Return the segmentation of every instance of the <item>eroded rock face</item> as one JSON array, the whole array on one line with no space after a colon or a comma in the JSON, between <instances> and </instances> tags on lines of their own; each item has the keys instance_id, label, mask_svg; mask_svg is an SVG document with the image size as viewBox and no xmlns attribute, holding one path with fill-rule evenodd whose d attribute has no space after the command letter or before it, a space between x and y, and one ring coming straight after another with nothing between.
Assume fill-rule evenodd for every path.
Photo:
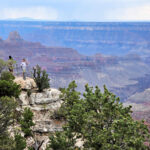
<instances>
[{"instance_id":1,"label":"eroded rock face","mask_svg":"<svg viewBox=\"0 0 150 150\"><path fill-rule=\"evenodd\" d=\"M14 81L15 82L22 87L20 88L23 89L27 90L31 89L36 88L36 84L34 80L32 78L28 78L28 76L25 81L22 77L16 77Z\"/></svg>"},{"instance_id":2,"label":"eroded rock face","mask_svg":"<svg viewBox=\"0 0 150 150\"><path fill-rule=\"evenodd\" d=\"M59 109L60 108L63 101L62 100L60 97L61 93L59 90L52 88L46 89L42 92L38 92L34 80L30 78L28 78L25 80L24 81L21 77L17 77L15 80L16 83L21 85L22 90L23 89L18 99L17 100L19 101L20 107L19 109L23 110L25 107L29 107L32 111L34 114L33 122L35 123L35 126L32 127L32 129L35 135L40 134L41 137L40 137L39 141L45 140L44 141L42 145L41 150L45 150L47 144L49 140L49 138L48 134L57 131L62 131L62 127L64 123L65 122L53 120L52 117L51 117L54 111ZM27 139L27 142L29 146L33 145L35 139L31 138L32 139ZM31 93L30 94L26 91L30 90Z\"/></svg>"},{"instance_id":3,"label":"eroded rock face","mask_svg":"<svg viewBox=\"0 0 150 150\"><path fill-rule=\"evenodd\" d=\"M23 40L17 31L12 31L14 32L10 32L7 40L9 42L22 42Z\"/></svg>"},{"instance_id":4,"label":"eroded rock face","mask_svg":"<svg viewBox=\"0 0 150 150\"><path fill-rule=\"evenodd\" d=\"M30 104L34 105L34 104L38 105L43 104L47 104L55 102L59 100L60 98L59 99L60 91L56 89L46 89L44 92L40 93L32 93L30 97Z\"/></svg>"},{"instance_id":5,"label":"eroded rock face","mask_svg":"<svg viewBox=\"0 0 150 150\"><path fill-rule=\"evenodd\" d=\"M40 92L36 92L38 91L31 92L31 95L28 95L26 91L22 91L20 95L18 100L22 108L26 107L30 107L34 114L34 121L36 125L34 126L33 131L40 133L47 133L57 131L61 131L62 129L62 123L54 123L57 121L52 120L51 117L52 113L56 110L60 108L62 101L60 98L60 96L61 92L59 90L52 88L48 88L50 89L45 89L44 91L39 93Z\"/></svg>"}]
</instances>

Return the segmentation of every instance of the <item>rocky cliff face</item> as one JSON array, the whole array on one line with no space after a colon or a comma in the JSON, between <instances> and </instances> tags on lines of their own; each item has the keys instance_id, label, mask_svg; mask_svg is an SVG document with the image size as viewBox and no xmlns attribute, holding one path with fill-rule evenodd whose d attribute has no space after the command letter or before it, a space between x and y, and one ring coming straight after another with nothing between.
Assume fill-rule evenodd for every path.
<instances>
[{"instance_id":1,"label":"rocky cliff face","mask_svg":"<svg viewBox=\"0 0 150 150\"><path fill-rule=\"evenodd\" d=\"M127 106L131 105L132 107L133 113L133 117L138 120L142 120L143 119L148 123L150 124L150 88L147 89L143 91L138 93L138 92L128 98L128 100L123 104L126 106Z\"/></svg>"},{"instance_id":2,"label":"rocky cliff face","mask_svg":"<svg viewBox=\"0 0 150 150\"><path fill-rule=\"evenodd\" d=\"M39 22L4 21L0 21L0 29L1 27L0 33L4 39L10 33L8 32L17 30L22 35L24 39L35 42L39 42L45 45L57 47L59 46L64 47L69 47L73 48L86 55L92 55L96 53L100 53L112 55L121 55L126 54L129 52L138 52L139 54L143 54L150 53L149 48L150 50L150 44L149 40L150 32L149 27L150 29L150 22L123 22L110 23L106 22L102 23L95 22L43 22L37 21Z\"/></svg>"},{"instance_id":3,"label":"rocky cliff face","mask_svg":"<svg viewBox=\"0 0 150 150\"><path fill-rule=\"evenodd\" d=\"M16 32L11 32L7 40L2 40L0 43L0 58L7 60L9 55L13 56L13 57L19 64L22 58L26 58L28 60L30 68L38 64L39 65L46 70L50 77L51 81L51 85L56 88L62 87L66 87L72 80L76 81L78 85L78 89L80 92L84 92L84 85L88 83L92 86L98 85L102 89L104 84L105 84L109 90L110 90L120 97L123 102L129 97L137 92L141 92L150 87L150 80L149 76L150 72L149 63L142 57L136 54L130 54L122 57L112 56L105 56L101 54L96 54L92 56L87 56L79 54L77 51L71 48L55 47L48 47L36 42L37 43L30 42L22 39L18 32L14 31ZM14 71L17 72L17 70Z\"/></svg>"},{"instance_id":4,"label":"rocky cliff face","mask_svg":"<svg viewBox=\"0 0 150 150\"><path fill-rule=\"evenodd\" d=\"M61 131L62 129L63 122L57 121L52 119L51 116L55 110L59 109L59 108L61 105L62 101L59 96L61 94L59 90L53 88L47 89L46 89L42 92L41 93L37 92L36 85L33 79L29 78L28 78L25 80L24 80L20 77L18 78L16 78L15 81L17 84L21 85L22 91L18 99L16 100L19 102L20 106L20 108L18 109L22 110L26 107L28 107L32 110L34 114L34 118L33 120L35 124L35 125L33 128L34 134L34 138L36 139L30 138L28 138L27 141L28 145L32 145L35 141L34 142L35 139L39 141L45 140L44 141L41 150L45 150L46 145L49 140L49 134L55 131ZM29 92L30 89L30 94Z\"/></svg>"},{"instance_id":5,"label":"rocky cliff face","mask_svg":"<svg viewBox=\"0 0 150 150\"><path fill-rule=\"evenodd\" d=\"M111 28L107 27L103 24L101 30L99 26L87 27L91 25L90 24L83 27L79 22L78 27L70 27L71 25L67 25L63 28L66 36L70 34L66 34L66 32L72 30L72 36L76 34L71 43L75 42L74 46L79 44L82 48L83 43L94 43L91 45L95 45L94 41L86 39L85 35L90 32L93 37L98 35L96 32L93 36L94 29L100 30L100 32L104 32L109 31L104 37L102 33L100 41L98 48L103 49L115 51L123 52L127 50L129 45L132 54L120 57L116 56L106 56L98 54L91 56L82 55L72 48L56 47L51 47L45 46L37 42L33 42L25 40L19 34L20 32L16 32L11 32L8 38L6 37L2 39L0 37L0 58L7 60L9 55L12 55L15 60L19 63L24 56L29 62L29 66L32 67L38 64L47 71L51 80L51 86L57 88L61 87L65 87L73 80L77 81L78 86L78 90L82 93L84 92L84 85L88 83L92 86L98 85L102 90L104 83L108 89L118 96L123 102L127 100L132 97L132 102L133 104L133 97L132 96L149 88L150 88L150 75L149 58L150 54L149 47L149 42L145 43L143 42L148 39L149 31L149 24L143 24L139 25L133 24L130 26L123 25L122 27L116 26ZM39 34L37 31L31 35L30 36L42 38L41 34L44 34L42 30ZM56 27L52 26L50 30L57 29L55 30L60 30L59 25ZM19 26L21 30L24 27L21 25L18 25L17 31L19 31ZM37 99L34 104L40 106ZM27 82L22 88L29 88L24 86L29 85ZM83 35L82 29L87 31ZM78 30L82 33L80 38L80 32L74 32ZM43 40L45 41L48 37L44 37ZM115 29L115 34L111 33ZM52 40L56 40L54 35ZM85 38L81 43L81 38ZM25 90L22 95L26 95ZM24 102L27 103L26 98ZM60 39L65 41L65 36L64 39ZM43 27L46 25L40 25ZM122 30L124 34L122 36ZM115 42L111 41L115 39ZM39 97L38 93L36 96ZM8 34L10 31L8 29ZM58 32L56 32L57 37ZM134 102L136 105L136 100ZM135 30L132 32L130 31Z\"/></svg>"},{"instance_id":6,"label":"rocky cliff face","mask_svg":"<svg viewBox=\"0 0 150 150\"><path fill-rule=\"evenodd\" d=\"M10 32L8 37L6 41L9 42L16 42L14 43L18 42L22 42L23 40L19 34L19 33L15 31L16 32Z\"/></svg>"}]
</instances>

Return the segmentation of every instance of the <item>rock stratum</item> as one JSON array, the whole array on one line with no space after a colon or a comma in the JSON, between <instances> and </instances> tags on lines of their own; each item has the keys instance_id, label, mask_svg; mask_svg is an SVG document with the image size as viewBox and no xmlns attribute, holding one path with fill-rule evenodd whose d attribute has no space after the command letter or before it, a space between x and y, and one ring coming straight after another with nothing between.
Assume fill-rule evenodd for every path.
<instances>
[{"instance_id":1,"label":"rock stratum","mask_svg":"<svg viewBox=\"0 0 150 150\"><path fill-rule=\"evenodd\" d=\"M0 25L2 27L2 31L0 31L0 41L0 58L7 60L9 55L11 55L19 64L24 56L28 60L30 68L38 64L47 71L51 80L51 86L55 88L65 87L74 79L78 85L78 89L82 94L84 91L84 85L88 83L92 86L98 85L102 90L104 85L120 98L122 102L129 103L136 107L135 112L136 118L144 118L148 116L149 106L145 111L145 105L149 102L145 91L150 88L150 44L148 40L150 34L149 23L120 23L112 24L114 23L102 24L78 23L74 25L67 23L54 23L55 27L52 23L29 23L19 22L16 26L16 22L5 22ZM137 99L135 95L138 95L138 93L143 95L143 101ZM79 53L79 48L88 54ZM88 55L90 50L95 54L92 55ZM106 54L111 54L106 52L112 52L112 55L103 55ZM102 52L103 54L97 53L96 55L95 52ZM141 112L145 113L143 116Z\"/></svg>"},{"instance_id":2,"label":"rock stratum","mask_svg":"<svg viewBox=\"0 0 150 150\"><path fill-rule=\"evenodd\" d=\"M31 109L34 114L33 123L34 121L35 125L32 129L34 133L34 139L30 137L27 140L28 145L30 145L34 144L35 140L39 141L43 141L44 139L44 143L42 145L41 150L45 150L47 144L49 140L49 134L56 131L62 131L62 129L63 121L58 121L51 118L53 117L51 117L54 111L58 110L60 107L62 102L62 98L61 100L60 97L61 92L58 90L54 88L45 89L42 93L37 92L36 85L33 79L29 78L28 78L25 80L24 81L21 77L17 77L14 81L18 84L21 85L22 91L18 99L16 100L19 102L19 106L18 110L22 111L27 107ZM27 90L30 90L30 95L28 94Z\"/></svg>"},{"instance_id":3,"label":"rock stratum","mask_svg":"<svg viewBox=\"0 0 150 150\"><path fill-rule=\"evenodd\" d=\"M101 53L106 55L110 55L117 56L124 55L130 52L137 53L141 55L145 55L150 54L149 47L150 49L150 43L149 39L150 33L150 22L59 22L25 21L0 21L0 36L6 39L10 31L18 31L24 39L34 42L39 42L45 45L53 47L69 47L75 49L80 53L87 55L93 55L96 53Z\"/></svg>"},{"instance_id":4,"label":"rock stratum","mask_svg":"<svg viewBox=\"0 0 150 150\"><path fill-rule=\"evenodd\" d=\"M45 150L47 145L49 141L49 135L54 132L57 131L62 131L62 127L64 123L63 121L53 119L52 116L54 112L55 111L59 109L63 101L64 100L60 98L61 93L60 91L54 88L45 89L43 92L37 92L37 88L35 83L33 79L32 78L28 78L24 81L22 77L16 77L14 81L21 86L22 91L18 99L16 100L19 102L19 106L18 111L22 111L27 107L31 109L34 114L34 116L33 120L35 124L35 125L32 129L34 133L34 139L30 136L27 140L28 147L34 144L35 140L40 142L44 141L42 145L41 150ZM149 113L150 113L149 107L150 105L150 87L143 92L132 95L124 104L124 106L127 106L132 105L133 114L132 114L134 119L139 120L143 119L145 120L145 124L149 126L150 128L150 121L149 117L150 117ZM82 145L82 141L78 141L77 144ZM28 90L30 90L30 94L29 95Z\"/></svg>"},{"instance_id":5,"label":"rock stratum","mask_svg":"<svg viewBox=\"0 0 150 150\"><path fill-rule=\"evenodd\" d=\"M144 58L137 54L129 54L121 57L117 56L108 56L100 54L96 54L92 56L86 56L79 53L74 49L70 48L60 47L48 47L36 42L30 42L25 40L21 37L17 31L10 32L10 33L6 40L0 39L0 58L7 60L9 55L13 56L13 58L17 61L19 66L22 58L26 58L29 63L30 68L38 64L39 65L46 70L50 77L51 81L51 85L56 88L68 86L66 85L73 80L77 80L76 81L78 85L78 90L83 93L84 89L84 84L88 83L93 86L97 85L102 88L104 84L113 92L118 96L124 101L137 92L145 91L144 90L150 87L150 80L149 76L150 72L148 57Z\"/></svg>"}]
</instances>

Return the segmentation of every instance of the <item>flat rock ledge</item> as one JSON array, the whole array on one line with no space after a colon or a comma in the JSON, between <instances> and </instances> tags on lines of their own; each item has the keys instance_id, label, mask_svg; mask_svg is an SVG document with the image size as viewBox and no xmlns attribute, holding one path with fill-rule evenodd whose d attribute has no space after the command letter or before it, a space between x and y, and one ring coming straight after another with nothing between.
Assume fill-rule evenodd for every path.
<instances>
[{"instance_id":1,"label":"flat rock ledge","mask_svg":"<svg viewBox=\"0 0 150 150\"><path fill-rule=\"evenodd\" d=\"M35 82L34 79L27 77L25 81L22 77L16 77L14 80L14 82L21 86L21 89L23 89L27 90L32 89L37 87Z\"/></svg>"},{"instance_id":2,"label":"flat rock ledge","mask_svg":"<svg viewBox=\"0 0 150 150\"><path fill-rule=\"evenodd\" d=\"M59 90L52 88L48 88L50 89L45 89L44 91L39 93L40 92L31 92L30 96L27 91L22 91L20 95L18 100L21 106L28 106L32 107L37 108L37 110L42 108L48 106L51 108L55 107L60 107L62 99L61 101L60 96L61 92ZM51 104L51 107L50 106ZM57 105L59 106L56 106Z\"/></svg>"},{"instance_id":3,"label":"flat rock ledge","mask_svg":"<svg viewBox=\"0 0 150 150\"><path fill-rule=\"evenodd\" d=\"M60 100L60 96L61 92L59 90L52 88L44 90L42 93L32 93L30 96L29 101L30 105L34 105L37 104L35 105L49 104Z\"/></svg>"}]
</instances>

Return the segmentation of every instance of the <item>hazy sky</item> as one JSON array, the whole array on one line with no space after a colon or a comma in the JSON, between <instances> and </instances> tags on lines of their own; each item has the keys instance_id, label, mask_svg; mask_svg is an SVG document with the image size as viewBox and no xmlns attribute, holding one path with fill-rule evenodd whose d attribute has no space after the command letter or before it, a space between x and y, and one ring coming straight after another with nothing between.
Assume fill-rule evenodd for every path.
<instances>
[{"instance_id":1,"label":"hazy sky","mask_svg":"<svg viewBox=\"0 0 150 150\"><path fill-rule=\"evenodd\" d=\"M66 21L150 21L150 0L0 0L0 19L8 19L25 18L23 17L41 20L45 20Z\"/></svg>"}]
</instances>

